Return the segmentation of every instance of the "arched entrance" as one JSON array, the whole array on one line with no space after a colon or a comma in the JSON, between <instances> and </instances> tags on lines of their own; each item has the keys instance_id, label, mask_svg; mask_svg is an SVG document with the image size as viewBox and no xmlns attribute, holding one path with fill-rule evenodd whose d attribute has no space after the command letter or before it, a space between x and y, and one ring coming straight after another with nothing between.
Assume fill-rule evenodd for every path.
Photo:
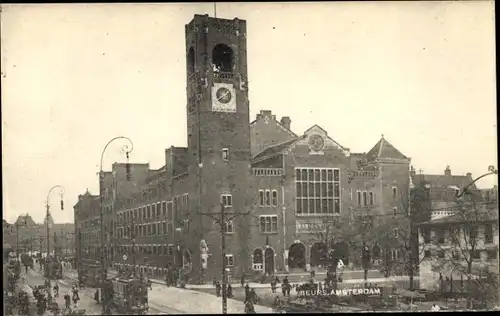
<instances>
[{"instance_id":1,"label":"arched entrance","mask_svg":"<svg viewBox=\"0 0 500 316\"><path fill-rule=\"evenodd\" d=\"M224 44L218 44L213 48L212 55L212 63L216 66L219 71L224 72L232 72L233 60L233 53L232 49L228 46Z\"/></svg>"},{"instance_id":2,"label":"arched entrance","mask_svg":"<svg viewBox=\"0 0 500 316\"><path fill-rule=\"evenodd\" d=\"M262 249L258 248L254 250L253 255L253 260L252 269L256 271L262 271L263 269L263 253Z\"/></svg>"},{"instance_id":3,"label":"arched entrance","mask_svg":"<svg viewBox=\"0 0 500 316\"><path fill-rule=\"evenodd\" d=\"M264 269L265 273L269 275L273 275L274 273L274 260L275 254L274 250L270 247L267 247L264 252L265 258L264 262L265 266Z\"/></svg>"},{"instance_id":4,"label":"arched entrance","mask_svg":"<svg viewBox=\"0 0 500 316\"><path fill-rule=\"evenodd\" d=\"M324 267L326 265L327 261L328 249L326 244L322 242L320 242L312 245L310 253L310 263L312 267L316 267L320 266Z\"/></svg>"},{"instance_id":5,"label":"arched entrance","mask_svg":"<svg viewBox=\"0 0 500 316\"><path fill-rule=\"evenodd\" d=\"M306 265L306 250L305 245L299 242L300 243L295 243L291 245L289 249L288 260L288 265L290 269L305 269Z\"/></svg>"}]
</instances>

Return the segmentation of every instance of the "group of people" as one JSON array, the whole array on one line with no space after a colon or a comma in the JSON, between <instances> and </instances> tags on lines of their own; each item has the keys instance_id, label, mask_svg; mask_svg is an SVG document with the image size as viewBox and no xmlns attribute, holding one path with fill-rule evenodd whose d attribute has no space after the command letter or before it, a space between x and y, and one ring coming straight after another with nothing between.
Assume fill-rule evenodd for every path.
<instances>
[{"instance_id":1,"label":"group of people","mask_svg":"<svg viewBox=\"0 0 500 316\"><path fill-rule=\"evenodd\" d=\"M221 297L222 286L218 280L217 282L215 276L213 279L213 284L216 290L216 295L217 297ZM226 297L231 298L234 296L231 284L226 284Z\"/></svg>"}]
</instances>

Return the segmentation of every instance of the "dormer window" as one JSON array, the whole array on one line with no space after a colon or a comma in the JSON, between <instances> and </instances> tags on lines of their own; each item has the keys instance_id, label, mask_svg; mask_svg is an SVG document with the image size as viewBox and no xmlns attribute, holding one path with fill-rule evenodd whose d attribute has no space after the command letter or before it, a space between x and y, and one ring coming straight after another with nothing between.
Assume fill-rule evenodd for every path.
<instances>
[{"instance_id":1,"label":"dormer window","mask_svg":"<svg viewBox=\"0 0 500 316\"><path fill-rule=\"evenodd\" d=\"M229 159L229 149L227 148L223 148L222 151L222 158L224 161L228 161Z\"/></svg>"}]
</instances>

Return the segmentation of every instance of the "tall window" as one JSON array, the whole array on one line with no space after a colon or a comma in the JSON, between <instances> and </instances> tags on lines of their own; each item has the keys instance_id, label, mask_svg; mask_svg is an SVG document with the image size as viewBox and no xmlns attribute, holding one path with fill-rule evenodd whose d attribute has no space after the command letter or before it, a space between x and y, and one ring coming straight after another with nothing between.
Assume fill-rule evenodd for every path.
<instances>
[{"instance_id":1,"label":"tall window","mask_svg":"<svg viewBox=\"0 0 500 316\"><path fill-rule=\"evenodd\" d=\"M363 191L363 206L367 206L368 201L367 200L367 192L365 191Z\"/></svg>"},{"instance_id":2,"label":"tall window","mask_svg":"<svg viewBox=\"0 0 500 316\"><path fill-rule=\"evenodd\" d=\"M161 202L157 202L156 205L156 218L158 219L160 217L161 213Z\"/></svg>"},{"instance_id":3,"label":"tall window","mask_svg":"<svg viewBox=\"0 0 500 316\"><path fill-rule=\"evenodd\" d=\"M229 149L227 148L223 148L222 151L222 159L225 161L229 160Z\"/></svg>"},{"instance_id":4,"label":"tall window","mask_svg":"<svg viewBox=\"0 0 500 316\"><path fill-rule=\"evenodd\" d=\"M166 216L167 203L168 202L164 201L162 203L162 215L165 216Z\"/></svg>"},{"instance_id":5,"label":"tall window","mask_svg":"<svg viewBox=\"0 0 500 316\"><path fill-rule=\"evenodd\" d=\"M278 194L276 190L272 190L272 206L277 206L278 204Z\"/></svg>"},{"instance_id":6,"label":"tall window","mask_svg":"<svg viewBox=\"0 0 500 316\"><path fill-rule=\"evenodd\" d=\"M264 206L264 198L265 200L264 190L259 190L259 206Z\"/></svg>"},{"instance_id":7,"label":"tall window","mask_svg":"<svg viewBox=\"0 0 500 316\"><path fill-rule=\"evenodd\" d=\"M362 195L361 191L357 191L357 205L360 206L361 206Z\"/></svg>"},{"instance_id":8,"label":"tall window","mask_svg":"<svg viewBox=\"0 0 500 316\"><path fill-rule=\"evenodd\" d=\"M277 227L277 221L278 223L277 215L262 215L264 216L260 216L260 232L263 233L277 233L278 228Z\"/></svg>"},{"instance_id":9,"label":"tall window","mask_svg":"<svg viewBox=\"0 0 500 316\"><path fill-rule=\"evenodd\" d=\"M232 195L230 194L222 194L221 197L221 201L225 207L231 207L232 205Z\"/></svg>"},{"instance_id":10,"label":"tall window","mask_svg":"<svg viewBox=\"0 0 500 316\"><path fill-rule=\"evenodd\" d=\"M296 213L305 215L312 214L327 214L340 213L340 170L331 168L296 168Z\"/></svg>"},{"instance_id":11,"label":"tall window","mask_svg":"<svg viewBox=\"0 0 500 316\"><path fill-rule=\"evenodd\" d=\"M397 187L392 187L392 191L393 199L395 200L397 197Z\"/></svg>"},{"instance_id":12,"label":"tall window","mask_svg":"<svg viewBox=\"0 0 500 316\"><path fill-rule=\"evenodd\" d=\"M370 205L374 205L374 193L370 191L369 194L369 203Z\"/></svg>"},{"instance_id":13,"label":"tall window","mask_svg":"<svg viewBox=\"0 0 500 316\"><path fill-rule=\"evenodd\" d=\"M271 197L270 190L265 190L265 206L270 206L271 204Z\"/></svg>"}]
</instances>

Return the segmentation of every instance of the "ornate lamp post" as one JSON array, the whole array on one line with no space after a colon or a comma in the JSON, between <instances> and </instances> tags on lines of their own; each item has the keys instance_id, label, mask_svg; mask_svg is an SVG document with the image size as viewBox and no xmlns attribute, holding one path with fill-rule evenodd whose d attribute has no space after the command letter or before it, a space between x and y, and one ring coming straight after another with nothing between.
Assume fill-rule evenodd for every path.
<instances>
[{"instance_id":1,"label":"ornate lamp post","mask_svg":"<svg viewBox=\"0 0 500 316\"><path fill-rule=\"evenodd\" d=\"M116 140L121 139L127 140L130 144L130 150L128 145L123 146L123 151L125 152L127 159L127 178L129 178L129 167L128 163L129 155L133 150L133 142L128 138L124 136L119 136L110 140L106 145L103 150L101 154L100 166L99 177L99 184L100 192L99 196L100 206L100 227L101 251L100 255L101 263L101 292L103 296L105 292L105 282L107 275L105 259L105 237L103 215L104 189L104 174L102 169L103 163L104 154L107 148L110 144ZM107 307L108 303L106 298L104 297L103 303L102 310L103 315L106 315Z\"/></svg>"},{"instance_id":2,"label":"ornate lamp post","mask_svg":"<svg viewBox=\"0 0 500 316\"><path fill-rule=\"evenodd\" d=\"M45 269L46 269L48 287L47 291L48 295L48 302L50 307L52 303L51 286L51 281L52 263L50 259L50 224L49 220L50 216L50 209L49 198L51 193L54 189L59 188L60 190L61 199L60 204L61 210L64 210L63 198L65 191L64 187L60 185L55 185L49 190L46 201L46 222L47 244L47 252Z\"/></svg>"}]
</instances>

